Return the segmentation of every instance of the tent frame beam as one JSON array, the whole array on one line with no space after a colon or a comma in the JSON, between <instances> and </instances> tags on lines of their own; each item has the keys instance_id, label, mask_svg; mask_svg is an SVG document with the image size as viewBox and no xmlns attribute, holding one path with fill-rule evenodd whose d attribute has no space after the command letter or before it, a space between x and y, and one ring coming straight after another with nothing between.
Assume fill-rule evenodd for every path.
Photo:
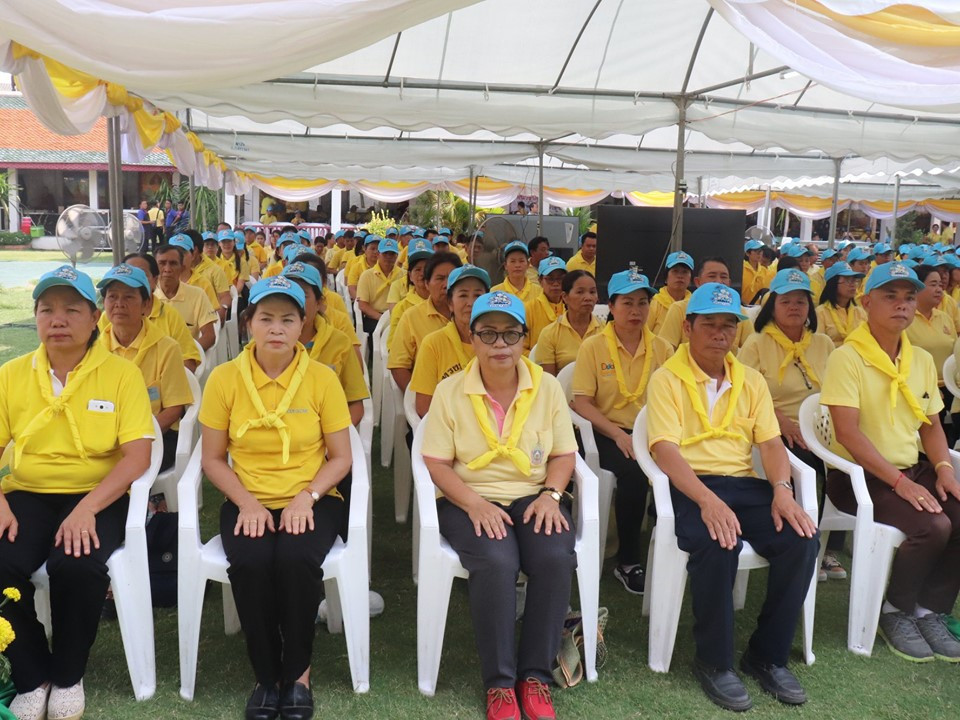
<instances>
[{"instance_id":1,"label":"tent frame beam","mask_svg":"<svg viewBox=\"0 0 960 720\"><path fill-rule=\"evenodd\" d=\"M587 27L592 19L602 0L597 0L587 16L573 42L560 70L556 80L551 89L551 93L558 88L563 76L574 53Z\"/></svg>"}]
</instances>

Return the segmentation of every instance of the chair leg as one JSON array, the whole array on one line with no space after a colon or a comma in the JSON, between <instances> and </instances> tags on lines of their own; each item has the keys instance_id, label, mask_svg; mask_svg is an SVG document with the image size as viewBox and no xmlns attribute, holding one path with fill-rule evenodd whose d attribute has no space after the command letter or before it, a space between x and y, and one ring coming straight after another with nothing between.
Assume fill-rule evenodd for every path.
<instances>
[{"instance_id":1,"label":"chair leg","mask_svg":"<svg viewBox=\"0 0 960 720\"><path fill-rule=\"evenodd\" d=\"M222 594L224 625L224 631L226 635L232 635L240 632L241 627L234 597L232 591L232 587L228 582L221 585Z\"/></svg>"},{"instance_id":2,"label":"chair leg","mask_svg":"<svg viewBox=\"0 0 960 720\"><path fill-rule=\"evenodd\" d=\"M435 693L440 662L453 577L453 567L439 558L431 558L432 562L425 562L418 586L417 601L417 646L418 686L421 693L432 697Z\"/></svg>"},{"instance_id":3,"label":"chair leg","mask_svg":"<svg viewBox=\"0 0 960 720\"><path fill-rule=\"evenodd\" d=\"M733 590L734 610L742 610L745 604L748 586L749 576L749 570L738 570Z\"/></svg>"},{"instance_id":4,"label":"chair leg","mask_svg":"<svg viewBox=\"0 0 960 720\"><path fill-rule=\"evenodd\" d=\"M804 601L802 613L803 631L803 640L804 658L807 665L812 665L815 661L815 656L812 645L813 639L815 611L816 609L816 594L818 581L816 569L813 573L807 595Z\"/></svg>"},{"instance_id":5,"label":"chair leg","mask_svg":"<svg viewBox=\"0 0 960 720\"><path fill-rule=\"evenodd\" d=\"M598 502L599 524L599 559L600 567L603 566L608 530L611 506L616 485L616 476L608 471L602 470L597 474L598 480Z\"/></svg>"},{"instance_id":6,"label":"chair leg","mask_svg":"<svg viewBox=\"0 0 960 720\"><path fill-rule=\"evenodd\" d=\"M180 696L186 700L193 700L195 688L199 639L203 604L206 586L206 578L194 573L182 573L178 580L178 623L180 670Z\"/></svg>"},{"instance_id":7,"label":"chair leg","mask_svg":"<svg viewBox=\"0 0 960 720\"><path fill-rule=\"evenodd\" d=\"M414 585L418 584L420 537L420 529L418 507L414 501L412 511L412 573Z\"/></svg>"},{"instance_id":8,"label":"chair leg","mask_svg":"<svg viewBox=\"0 0 960 720\"><path fill-rule=\"evenodd\" d=\"M380 412L381 446L381 466L386 467L390 466L391 458L394 453L394 438L395 418L397 410L395 406L392 390L385 381L381 380L383 387L382 392Z\"/></svg>"},{"instance_id":9,"label":"chair leg","mask_svg":"<svg viewBox=\"0 0 960 720\"><path fill-rule=\"evenodd\" d=\"M588 682L596 682L598 678L596 667L596 653L598 637L598 619L600 567L592 563L588 557L584 557L581 561L578 557L577 576L580 604L583 626L585 669Z\"/></svg>"},{"instance_id":10,"label":"chair leg","mask_svg":"<svg viewBox=\"0 0 960 720\"><path fill-rule=\"evenodd\" d=\"M406 445L406 421L402 418L397 418L394 429L394 448L393 452L394 464L394 488L395 520L399 523L406 522L409 511L412 488L412 469L410 452Z\"/></svg>"},{"instance_id":11,"label":"chair leg","mask_svg":"<svg viewBox=\"0 0 960 720\"><path fill-rule=\"evenodd\" d=\"M890 572L894 549L893 540L890 533L878 528L872 531L856 530L854 540L854 552L851 573L851 583L848 628L848 649L856 654L870 656L875 640L880 613Z\"/></svg>"},{"instance_id":12,"label":"chair leg","mask_svg":"<svg viewBox=\"0 0 960 720\"><path fill-rule=\"evenodd\" d=\"M648 549L648 554L646 566L647 570L644 580L644 594L642 602L642 617L649 617L650 613L651 583L651 577L653 565L655 548L656 531L651 533Z\"/></svg>"},{"instance_id":13,"label":"chair leg","mask_svg":"<svg viewBox=\"0 0 960 720\"><path fill-rule=\"evenodd\" d=\"M687 574L686 569L688 555L677 548L673 524L660 519L654 531L658 536L652 569L650 611L648 664L653 671L667 673L670 668Z\"/></svg>"},{"instance_id":14,"label":"chair leg","mask_svg":"<svg viewBox=\"0 0 960 720\"><path fill-rule=\"evenodd\" d=\"M332 576L324 579L324 594L327 605L327 620L326 618L327 629L330 634L339 634L343 632L343 610L340 603L341 599L341 594L339 588L337 576Z\"/></svg>"},{"instance_id":15,"label":"chair leg","mask_svg":"<svg viewBox=\"0 0 960 720\"><path fill-rule=\"evenodd\" d=\"M134 562L134 556L128 547L115 552L108 561L108 565L125 655L136 699L142 701L152 697L156 689L156 664L153 609L148 568L145 563Z\"/></svg>"},{"instance_id":16,"label":"chair leg","mask_svg":"<svg viewBox=\"0 0 960 720\"><path fill-rule=\"evenodd\" d=\"M365 693L369 691L369 628L370 620L368 583L363 574L349 568L336 578L336 584L339 607L335 610L343 612L342 625L345 637L353 685L355 693ZM330 593L328 593L328 628L331 616Z\"/></svg>"}]
</instances>

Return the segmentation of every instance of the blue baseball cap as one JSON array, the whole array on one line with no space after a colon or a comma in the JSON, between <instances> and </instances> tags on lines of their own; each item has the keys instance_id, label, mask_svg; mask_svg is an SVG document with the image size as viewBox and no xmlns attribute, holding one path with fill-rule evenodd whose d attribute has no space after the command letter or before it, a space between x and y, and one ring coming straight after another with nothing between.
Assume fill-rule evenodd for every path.
<instances>
[{"instance_id":1,"label":"blue baseball cap","mask_svg":"<svg viewBox=\"0 0 960 720\"><path fill-rule=\"evenodd\" d=\"M810 250L804 246L797 243L790 242L781 246L780 251L782 256L797 258L813 254Z\"/></svg>"},{"instance_id":2,"label":"blue baseball cap","mask_svg":"<svg viewBox=\"0 0 960 720\"><path fill-rule=\"evenodd\" d=\"M249 304L254 305L263 299L271 295L284 295L294 300L301 308L305 308L305 295L303 289L298 285L282 275L262 279L255 283L250 290L249 297Z\"/></svg>"},{"instance_id":3,"label":"blue baseball cap","mask_svg":"<svg viewBox=\"0 0 960 720\"><path fill-rule=\"evenodd\" d=\"M470 322L471 328L476 320L484 315L497 312L506 314L525 326L527 321L523 303L518 297L503 291L496 291L477 298L472 308Z\"/></svg>"},{"instance_id":4,"label":"blue baseball cap","mask_svg":"<svg viewBox=\"0 0 960 720\"><path fill-rule=\"evenodd\" d=\"M391 237L380 239L378 246L378 252L383 253L388 252L399 253L399 248L396 240Z\"/></svg>"},{"instance_id":5,"label":"blue baseball cap","mask_svg":"<svg viewBox=\"0 0 960 720\"><path fill-rule=\"evenodd\" d=\"M113 282L118 281L132 288L141 288L146 290L148 294L151 292L150 284L145 273L140 269L122 262L108 271L96 286L104 295L108 285Z\"/></svg>"},{"instance_id":6,"label":"blue baseball cap","mask_svg":"<svg viewBox=\"0 0 960 720\"><path fill-rule=\"evenodd\" d=\"M370 233L366 235L363 239L363 245L365 246L374 243L380 243L384 239L378 235Z\"/></svg>"},{"instance_id":7,"label":"blue baseball cap","mask_svg":"<svg viewBox=\"0 0 960 720\"><path fill-rule=\"evenodd\" d=\"M97 295L91 278L86 274L77 270L69 265L63 265L58 268L42 275L32 294L32 299L37 300L48 289L58 286L66 286L72 288L88 301L95 304L97 299Z\"/></svg>"},{"instance_id":8,"label":"blue baseball cap","mask_svg":"<svg viewBox=\"0 0 960 720\"><path fill-rule=\"evenodd\" d=\"M287 265L281 272L281 276L302 280L320 289L324 286L318 269L311 264L296 260Z\"/></svg>"},{"instance_id":9,"label":"blue baseball cap","mask_svg":"<svg viewBox=\"0 0 960 720\"><path fill-rule=\"evenodd\" d=\"M908 266L900 262L891 262L876 266L865 284L864 292L868 293L877 288L892 282L901 281L906 281L912 284L917 290L921 290L925 287L924 283L919 280L914 270Z\"/></svg>"},{"instance_id":10,"label":"blue baseball cap","mask_svg":"<svg viewBox=\"0 0 960 720\"><path fill-rule=\"evenodd\" d=\"M245 232L242 230L233 230L233 237L236 242L243 242L245 239Z\"/></svg>"},{"instance_id":11,"label":"blue baseball cap","mask_svg":"<svg viewBox=\"0 0 960 720\"><path fill-rule=\"evenodd\" d=\"M610 298L620 295L625 295L640 290L645 290L651 297L655 292L650 285L649 280L645 275L633 269L614 273L608 282L607 291Z\"/></svg>"},{"instance_id":12,"label":"blue baseball cap","mask_svg":"<svg viewBox=\"0 0 960 720\"><path fill-rule=\"evenodd\" d=\"M758 240L754 239L747 239L744 244L744 252L762 249L764 247L764 243Z\"/></svg>"},{"instance_id":13,"label":"blue baseball cap","mask_svg":"<svg viewBox=\"0 0 960 720\"><path fill-rule=\"evenodd\" d=\"M280 237L277 242L277 246L278 248L288 243L298 243L297 235L291 232L284 232Z\"/></svg>"},{"instance_id":14,"label":"blue baseball cap","mask_svg":"<svg viewBox=\"0 0 960 720\"><path fill-rule=\"evenodd\" d=\"M908 258L898 261L902 264L913 269L919 266L919 263L916 261Z\"/></svg>"},{"instance_id":15,"label":"blue baseball cap","mask_svg":"<svg viewBox=\"0 0 960 720\"><path fill-rule=\"evenodd\" d=\"M217 233L217 242L227 241L231 241L235 240L233 230L223 229Z\"/></svg>"},{"instance_id":16,"label":"blue baseball cap","mask_svg":"<svg viewBox=\"0 0 960 720\"><path fill-rule=\"evenodd\" d=\"M920 262L922 262L930 252L926 246L922 245L917 245L912 247L911 247L907 254L907 258Z\"/></svg>"},{"instance_id":17,"label":"blue baseball cap","mask_svg":"<svg viewBox=\"0 0 960 720\"><path fill-rule=\"evenodd\" d=\"M916 246L912 243L907 242L899 244L898 251L903 255Z\"/></svg>"},{"instance_id":18,"label":"blue baseball cap","mask_svg":"<svg viewBox=\"0 0 960 720\"><path fill-rule=\"evenodd\" d=\"M529 249L525 243L519 240L514 240L506 245L503 250L503 257L506 258L511 253L517 251L522 251L528 258L530 254Z\"/></svg>"},{"instance_id":19,"label":"blue baseball cap","mask_svg":"<svg viewBox=\"0 0 960 720\"><path fill-rule=\"evenodd\" d=\"M746 317L741 310L741 301L739 293L735 290L721 283L711 282L702 285L694 291L689 300L686 310L686 314L731 314L744 321Z\"/></svg>"},{"instance_id":20,"label":"blue baseball cap","mask_svg":"<svg viewBox=\"0 0 960 720\"><path fill-rule=\"evenodd\" d=\"M770 293L775 293L779 295L798 290L805 291L812 294L809 276L800 270L795 268L788 268L790 269L780 270L774 277L769 288Z\"/></svg>"},{"instance_id":21,"label":"blue baseball cap","mask_svg":"<svg viewBox=\"0 0 960 720\"><path fill-rule=\"evenodd\" d=\"M205 242L210 240L217 241L217 237L216 234L210 231L202 232L202 238Z\"/></svg>"},{"instance_id":22,"label":"blue baseball cap","mask_svg":"<svg viewBox=\"0 0 960 720\"><path fill-rule=\"evenodd\" d=\"M390 228L386 230L385 236L389 238L390 237L394 237L398 236L398 232L397 228L393 227Z\"/></svg>"},{"instance_id":23,"label":"blue baseball cap","mask_svg":"<svg viewBox=\"0 0 960 720\"><path fill-rule=\"evenodd\" d=\"M451 230L448 228L443 227L439 229L438 233L439 234L437 235L450 237L452 234Z\"/></svg>"},{"instance_id":24,"label":"blue baseball cap","mask_svg":"<svg viewBox=\"0 0 960 720\"><path fill-rule=\"evenodd\" d=\"M838 250L830 248L825 250L820 256L820 260L827 260L838 255Z\"/></svg>"},{"instance_id":25,"label":"blue baseball cap","mask_svg":"<svg viewBox=\"0 0 960 720\"><path fill-rule=\"evenodd\" d=\"M540 262L538 266L538 276L542 277L559 270L560 271L566 272L566 262L555 256L549 256Z\"/></svg>"},{"instance_id":26,"label":"blue baseball cap","mask_svg":"<svg viewBox=\"0 0 960 720\"><path fill-rule=\"evenodd\" d=\"M475 278L481 281L489 292L492 282L486 270L475 265L467 264L453 270L447 278L447 293L451 292L457 282L469 278Z\"/></svg>"},{"instance_id":27,"label":"blue baseball cap","mask_svg":"<svg viewBox=\"0 0 960 720\"><path fill-rule=\"evenodd\" d=\"M855 277L860 278L864 277L864 274L853 270L851 266L846 261L838 261L824 272L825 281L829 281L833 278L838 276L847 277Z\"/></svg>"},{"instance_id":28,"label":"blue baseball cap","mask_svg":"<svg viewBox=\"0 0 960 720\"><path fill-rule=\"evenodd\" d=\"M878 255L885 254L892 252L892 248L889 244L882 242L877 242L873 247L872 251L874 255Z\"/></svg>"},{"instance_id":29,"label":"blue baseball cap","mask_svg":"<svg viewBox=\"0 0 960 720\"><path fill-rule=\"evenodd\" d=\"M306 241L312 244L312 238L309 232L305 229L301 229L297 231L297 236L301 239Z\"/></svg>"},{"instance_id":30,"label":"blue baseball cap","mask_svg":"<svg viewBox=\"0 0 960 720\"><path fill-rule=\"evenodd\" d=\"M413 237L421 237L421 238L425 236L424 230L419 228L415 228L412 233Z\"/></svg>"},{"instance_id":31,"label":"blue baseball cap","mask_svg":"<svg viewBox=\"0 0 960 720\"><path fill-rule=\"evenodd\" d=\"M408 261L414 261L424 258L428 258L434 254L433 243L425 238L416 238L411 240L408 246Z\"/></svg>"},{"instance_id":32,"label":"blue baseball cap","mask_svg":"<svg viewBox=\"0 0 960 720\"><path fill-rule=\"evenodd\" d=\"M175 247L178 247L188 252L192 253L195 249L194 243L191 237L182 233L176 234L168 240L168 244Z\"/></svg>"},{"instance_id":33,"label":"blue baseball cap","mask_svg":"<svg viewBox=\"0 0 960 720\"><path fill-rule=\"evenodd\" d=\"M335 233L334 238L335 240L344 237L345 233L345 231L343 230L339 230Z\"/></svg>"},{"instance_id":34,"label":"blue baseball cap","mask_svg":"<svg viewBox=\"0 0 960 720\"><path fill-rule=\"evenodd\" d=\"M297 257L302 254L308 253L312 252L307 248L299 243L295 243L287 247L283 251L283 259L288 263L293 261Z\"/></svg>"},{"instance_id":35,"label":"blue baseball cap","mask_svg":"<svg viewBox=\"0 0 960 720\"><path fill-rule=\"evenodd\" d=\"M399 234L402 236L408 235L412 235L416 228L414 226L406 225L400 229Z\"/></svg>"},{"instance_id":36,"label":"blue baseball cap","mask_svg":"<svg viewBox=\"0 0 960 720\"><path fill-rule=\"evenodd\" d=\"M863 248L857 247L850 251L847 257L847 262L851 263L857 261L869 260L874 257L869 251Z\"/></svg>"},{"instance_id":37,"label":"blue baseball cap","mask_svg":"<svg viewBox=\"0 0 960 720\"><path fill-rule=\"evenodd\" d=\"M694 260L690 255L682 251L678 251L669 254L666 259L665 266L668 270L679 264L687 267L692 271L694 268Z\"/></svg>"},{"instance_id":38,"label":"blue baseball cap","mask_svg":"<svg viewBox=\"0 0 960 720\"><path fill-rule=\"evenodd\" d=\"M937 255L932 258L927 260L925 264L931 265L934 267L938 267L947 266L951 268L960 268L960 260L955 255L948 253L941 255Z\"/></svg>"}]
</instances>

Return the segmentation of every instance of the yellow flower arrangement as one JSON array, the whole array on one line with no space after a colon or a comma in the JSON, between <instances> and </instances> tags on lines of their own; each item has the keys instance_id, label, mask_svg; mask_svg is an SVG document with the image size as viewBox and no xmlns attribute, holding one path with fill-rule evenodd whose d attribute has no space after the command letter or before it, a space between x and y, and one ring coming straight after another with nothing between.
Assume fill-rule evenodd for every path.
<instances>
[{"instance_id":1,"label":"yellow flower arrangement","mask_svg":"<svg viewBox=\"0 0 960 720\"><path fill-rule=\"evenodd\" d=\"M21 593L17 588L13 587L4 588L2 592L3 596L15 602L19 602L21 598Z\"/></svg>"},{"instance_id":2,"label":"yellow flower arrangement","mask_svg":"<svg viewBox=\"0 0 960 720\"><path fill-rule=\"evenodd\" d=\"M0 616L0 653L4 652L7 648L15 639L16 635L11 625L7 619Z\"/></svg>"},{"instance_id":3,"label":"yellow flower arrangement","mask_svg":"<svg viewBox=\"0 0 960 720\"><path fill-rule=\"evenodd\" d=\"M0 685L7 685L9 682L11 669L9 660L3 654L11 643L15 640L16 636L14 629L7 619L0 615ZM19 602L21 598L21 592L15 587L7 587L2 590L2 600L0 600L0 610L9 602Z\"/></svg>"}]
</instances>

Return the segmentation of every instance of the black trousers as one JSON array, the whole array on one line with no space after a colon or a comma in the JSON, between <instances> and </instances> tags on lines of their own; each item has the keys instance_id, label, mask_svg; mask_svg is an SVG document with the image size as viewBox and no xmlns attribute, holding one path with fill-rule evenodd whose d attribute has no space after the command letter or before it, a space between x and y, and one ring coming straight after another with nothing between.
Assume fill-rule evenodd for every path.
<instances>
[{"instance_id":1,"label":"black trousers","mask_svg":"<svg viewBox=\"0 0 960 720\"><path fill-rule=\"evenodd\" d=\"M109 583L106 561L123 542L129 497L125 495L96 515L96 531L101 546L78 558L65 555L62 545L54 548L55 536L62 522L86 495L82 494L41 494L14 490L5 497L18 521L18 534L12 543L6 534L0 542L0 588L15 587L22 593L21 601L4 606L3 613L13 627L16 637L5 652L12 665L12 679L19 693L29 692L49 681L60 687L70 687L82 679L97 630ZM35 589L29 578L45 561L50 580L50 599L53 636L51 649L34 607Z\"/></svg>"},{"instance_id":2,"label":"black trousers","mask_svg":"<svg viewBox=\"0 0 960 720\"><path fill-rule=\"evenodd\" d=\"M618 561L619 565L631 565L645 563L645 554L641 545L641 530L646 504L649 482L636 461L623 455L613 440L595 430L594 435L598 449L600 465L603 469L611 472L618 478L614 501L619 546Z\"/></svg>"},{"instance_id":3,"label":"black trousers","mask_svg":"<svg viewBox=\"0 0 960 720\"><path fill-rule=\"evenodd\" d=\"M809 450L798 447L790 448L784 441L784 444L799 460L815 470L819 489L819 510L820 516L818 520L822 519L824 500L826 496L826 479L824 475L822 461L813 453ZM842 531L833 531L829 533L826 545L827 551L843 551L845 546L846 532Z\"/></svg>"},{"instance_id":4,"label":"black trousers","mask_svg":"<svg viewBox=\"0 0 960 720\"><path fill-rule=\"evenodd\" d=\"M176 459L176 452L179 434L177 430L169 429L162 434L163 451L160 469L161 472L173 467Z\"/></svg>"},{"instance_id":5,"label":"black trousers","mask_svg":"<svg viewBox=\"0 0 960 720\"><path fill-rule=\"evenodd\" d=\"M362 314L362 325L363 331L368 335L367 339L368 351L367 356L372 358L373 346L373 342L372 337L373 333L376 328L379 321Z\"/></svg>"},{"instance_id":6,"label":"black trousers","mask_svg":"<svg viewBox=\"0 0 960 720\"><path fill-rule=\"evenodd\" d=\"M695 623L693 629L698 659L714 668L733 669L733 649L734 613L732 592L737 573L739 556L744 539L770 563L766 597L749 643L751 651L760 661L782 666L787 664L798 618L812 578L819 549L819 533L809 539L798 535L787 523L779 533L775 530L771 514L773 491L768 482L754 478L711 476L700 476L701 481L733 510L739 521L743 533L734 550L726 550L710 537L697 504L671 486L671 494L675 512L678 547L689 554L688 567Z\"/></svg>"},{"instance_id":7,"label":"black trousers","mask_svg":"<svg viewBox=\"0 0 960 720\"><path fill-rule=\"evenodd\" d=\"M227 500L221 507L220 520L221 537L229 565L228 572L249 657L258 683L268 685L295 682L310 665L315 631L315 622L322 592L322 565L338 534L345 503L338 498L325 495L313 506L315 529L299 535L279 531L254 538L233 534L239 512L237 506ZM278 528L281 510L271 510L275 524Z\"/></svg>"},{"instance_id":8,"label":"black trousers","mask_svg":"<svg viewBox=\"0 0 960 720\"><path fill-rule=\"evenodd\" d=\"M518 678L534 677L545 683L552 682L551 668L559 648L563 623L567 612L573 573L576 567L574 524L568 509L563 506L562 511L570 526L570 531L548 535L534 532L534 521L523 524L523 513L536 496L517 499L505 509L515 524L507 527L506 538L499 540L477 535L467 513L442 497L437 503L440 531L459 555L461 563L469 572L468 587L471 614L485 688L514 688ZM515 649L516 615L516 584L521 570L528 576L527 591L518 655Z\"/></svg>"}]
</instances>

